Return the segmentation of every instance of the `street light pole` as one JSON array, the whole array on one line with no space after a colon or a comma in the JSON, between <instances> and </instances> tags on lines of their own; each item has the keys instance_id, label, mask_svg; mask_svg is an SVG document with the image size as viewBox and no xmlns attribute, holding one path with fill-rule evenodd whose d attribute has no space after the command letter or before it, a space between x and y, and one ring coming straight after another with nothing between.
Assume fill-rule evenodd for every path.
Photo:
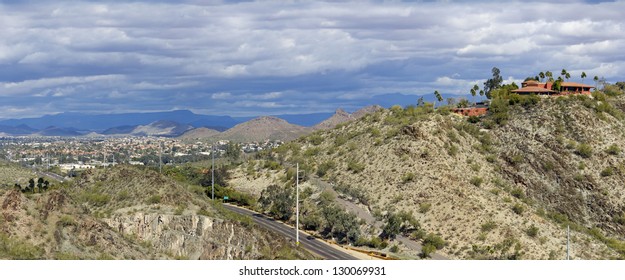
<instances>
[{"instance_id":1,"label":"street light pole","mask_svg":"<svg viewBox=\"0 0 625 280\"><path fill-rule=\"evenodd\" d=\"M211 195L212 200L214 200L214 163L214 152L215 154L214 146L214 142L211 147L212 165L212 175L211 184L212 188Z\"/></svg>"},{"instance_id":2,"label":"street light pole","mask_svg":"<svg viewBox=\"0 0 625 280\"><path fill-rule=\"evenodd\" d=\"M296 229L295 227L296 235L296 245L300 246L298 245L300 244L299 239L299 163L297 163L296 166Z\"/></svg>"}]
</instances>

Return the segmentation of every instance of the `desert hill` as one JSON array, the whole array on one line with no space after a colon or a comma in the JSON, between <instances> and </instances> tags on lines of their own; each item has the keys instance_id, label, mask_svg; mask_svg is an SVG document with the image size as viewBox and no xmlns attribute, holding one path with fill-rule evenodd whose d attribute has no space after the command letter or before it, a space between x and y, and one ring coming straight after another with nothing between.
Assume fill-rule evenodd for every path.
<instances>
[{"instance_id":1,"label":"desert hill","mask_svg":"<svg viewBox=\"0 0 625 280\"><path fill-rule=\"evenodd\" d=\"M219 134L221 132L216 130L204 127L199 127L201 128L195 128L187 131L178 137L179 139L186 140L202 139L211 137Z\"/></svg>"},{"instance_id":2,"label":"desert hill","mask_svg":"<svg viewBox=\"0 0 625 280\"><path fill-rule=\"evenodd\" d=\"M383 108L379 106L368 106L362 108L355 112L351 114L347 112L340 108L336 110L335 114L329 118L313 126L313 130L318 130L331 129L335 127L340 124L358 119L366 115L367 114L372 113Z\"/></svg>"},{"instance_id":3,"label":"desert hill","mask_svg":"<svg viewBox=\"0 0 625 280\"><path fill-rule=\"evenodd\" d=\"M308 128L288 123L286 121L279 118L267 116L262 116L237 125L217 135L210 137L210 139L217 140L229 140L237 142L259 142L267 140L281 140L286 141L295 139L306 134L310 131Z\"/></svg>"},{"instance_id":4,"label":"desert hill","mask_svg":"<svg viewBox=\"0 0 625 280\"><path fill-rule=\"evenodd\" d=\"M283 185L291 167L272 163L272 159L293 163L298 161L307 174L315 174L333 185L343 195L359 203L363 209L384 221L394 213L411 213L425 232L435 233L447 242L440 251L451 258L468 259L563 259L565 255L566 225L571 226L573 238L572 259L605 259L625 257L625 242L621 239L625 232L625 154L624 122L625 96L609 97L600 94L592 98L581 96L497 101L492 103L490 115L470 121L443 108L433 111L431 107L396 107L374 113L327 131L320 131L285 145L268 154L265 160L251 161L240 170L237 180L240 189L258 194L263 192L262 178L265 188L269 184ZM418 232L406 232L412 239L423 240L423 235ZM374 236L380 234L380 228L369 227ZM275 174L271 176L251 176L264 173ZM400 251L409 250L398 243Z\"/></svg>"},{"instance_id":5,"label":"desert hill","mask_svg":"<svg viewBox=\"0 0 625 280\"><path fill-rule=\"evenodd\" d=\"M20 191L4 185L0 190L0 258L7 259L234 259L311 258L308 254L291 250L286 240L270 232L258 228L246 219L228 212L219 205L208 201L201 187L186 185L162 176L156 172L123 166L112 168L87 171L70 183L52 182L52 187L46 191L33 193ZM16 166L1 165L0 175L11 177ZM15 182L14 178L4 178L9 182Z\"/></svg>"}]
</instances>

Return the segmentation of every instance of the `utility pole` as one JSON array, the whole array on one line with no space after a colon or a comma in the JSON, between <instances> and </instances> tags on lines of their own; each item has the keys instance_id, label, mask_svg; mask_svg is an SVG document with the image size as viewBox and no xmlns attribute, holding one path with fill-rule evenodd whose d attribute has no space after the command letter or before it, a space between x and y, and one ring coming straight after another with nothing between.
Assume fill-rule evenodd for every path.
<instances>
[{"instance_id":1,"label":"utility pole","mask_svg":"<svg viewBox=\"0 0 625 280\"><path fill-rule=\"evenodd\" d=\"M298 247L300 243L299 240L299 163L296 163L296 229L295 227L296 235L296 244Z\"/></svg>"},{"instance_id":2,"label":"utility pole","mask_svg":"<svg viewBox=\"0 0 625 280\"><path fill-rule=\"evenodd\" d=\"M212 172L211 181L211 188L212 186L211 197L213 201L214 199L214 164L215 166L214 157L215 151L214 146L214 142L211 147L212 164L211 167L212 169L211 174Z\"/></svg>"},{"instance_id":3,"label":"utility pole","mask_svg":"<svg viewBox=\"0 0 625 280\"><path fill-rule=\"evenodd\" d=\"M159 142L160 151L159 156L159 173L162 173L162 142Z\"/></svg>"},{"instance_id":4,"label":"utility pole","mask_svg":"<svg viewBox=\"0 0 625 280\"><path fill-rule=\"evenodd\" d=\"M571 259L569 258L570 254L569 256L570 250L570 227L571 226L567 225L567 239L566 256L566 260L567 260Z\"/></svg>"}]
</instances>

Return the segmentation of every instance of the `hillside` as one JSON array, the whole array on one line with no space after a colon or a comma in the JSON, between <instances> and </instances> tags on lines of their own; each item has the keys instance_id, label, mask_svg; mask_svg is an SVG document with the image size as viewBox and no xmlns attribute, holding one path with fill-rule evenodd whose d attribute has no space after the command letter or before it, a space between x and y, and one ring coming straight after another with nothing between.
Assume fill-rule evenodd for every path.
<instances>
[{"instance_id":1,"label":"hillside","mask_svg":"<svg viewBox=\"0 0 625 280\"><path fill-rule=\"evenodd\" d=\"M201 128L197 128L189 130L182 134L182 135L178 136L179 139L186 140L191 140L208 138L214 136L218 135L220 132L216 130L204 127L199 127Z\"/></svg>"},{"instance_id":2,"label":"hillside","mask_svg":"<svg viewBox=\"0 0 625 280\"><path fill-rule=\"evenodd\" d=\"M340 108L336 110L335 114L329 118L313 126L313 130L320 130L331 129L335 127L340 124L350 121L358 119L368 114L377 111L383 108L379 106L367 106L351 114L347 112Z\"/></svg>"},{"instance_id":3,"label":"hillside","mask_svg":"<svg viewBox=\"0 0 625 280\"><path fill-rule=\"evenodd\" d=\"M201 187L182 184L162 176L156 172L123 166L88 171L71 183L60 184L54 181L47 191L33 193L20 191L4 185L0 189L0 258L5 259L259 259L312 258L309 254L290 247L289 242L279 236L257 227L248 219L226 211L218 204L211 203L207 200ZM0 166L0 176L12 177L14 166ZM4 178L4 181L14 182L14 178ZM22 172L18 176L23 176L28 173Z\"/></svg>"},{"instance_id":4,"label":"hillside","mask_svg":"<svg viewBox=\"0 0 625 280\"><path fill-rule=\"evenodd\" d=\"M174 137L179 136L193 128L192 126L178 123L173 121L164 121L156 121L145 125L129 126L122 126L110 128L104 131L102 134L107 135L121 135L144 136L153 136Z\"/></svg>"},{"instance_id":5,"label":"hillside","mask_svg":"<svg viewBox=\"0 0 625 280\"><path fill-rule=\"evenodd\" d=\"M259 142L267 140L281 140L286 141L295 139L309 132L309 129L301 126L291 124L279 118L267 116L262 116L237 125L215 136L210 138L214 140L229 140L237 142Z\"/></svg>"},{"instance_id":6,"label":"hillside","mask_svg":"<svg viewBox=\"0 0 625 280\"><path fill-rule=\"evenodd\" d=\"M625 157L622 151L625 147L624 97L608 98L599 94L598 99L578 97L543 98L536 104L528 99L517 105L494 104L491 114L473 123L442 108L433 113L431 108L397 107L375 113L328 131L320 131L275 150L259 162L250 161L234 178L238 188L260 194L268 184L283 184L286 174L271 170L281 170L279 161L298 162L307 174L315 174L333 185L337 191L383 222L388 220L392 213L411 213L425 232L435 233L447 242L439 250L449 258L470 259L561 259L565 258L566 225L572 228L572 259L605 259L625 257L625 244L621 237L625 234ZM407 231L411 239L423 241L423 233ZM398 242L400 254L415 257L405 246ZM374 236L382 232L369 222L368 230ZM264 173L277 174L272 176L257 176Z\"/></svg>"}]
</instances>

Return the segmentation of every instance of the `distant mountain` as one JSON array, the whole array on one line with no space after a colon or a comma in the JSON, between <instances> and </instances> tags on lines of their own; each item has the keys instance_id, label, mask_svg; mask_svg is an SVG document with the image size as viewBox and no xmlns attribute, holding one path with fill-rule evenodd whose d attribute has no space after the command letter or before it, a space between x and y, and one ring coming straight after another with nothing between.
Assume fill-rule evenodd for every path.
<instances>
[{"instance_id":1,"label":"distant mountain","mask_svg":"<svg viewBox=\"0 0 625 280\"><path fill-rule=\"evenodd\" d=\"M34 133L33 135L40 136L80 136L84 134L79 132L75 129L71 128L62 128L54 126L50 126Z\"/></svg>"},{"instance_id":2,"label":"distant mountain","mask_svg":"<svg viewBox=\"0 0 625 280\"><path fill-rule=\"evenodd\" d=\"M181 124L173 121L164 121L156 121L146 125L130 126L121 126L107 129L101 133L107 135L121 135L144 136L155 136L172 137L176 137L181 135L187 131L193 129L193 127L189 125L185 124Z\"/></svg>"},{"instance_id":3,"label":"distant mountain","mask_svg":"<svg viewBox=\"0 0 625 280\"><path fill-rule=\"evenodd\" d=\"M25 125L14 126L0 125L0 133L7 135L16 135L14 136L29 135L35 133L37 130Z\"/></svg>"},{"instance_id":4,"label":"distant mountain","mask_svg":"<svg viewBox=\"0 0 625 280\"><path fill-rule=\"evenodd\" d=\"M186 131L185 133L178 137L179 139L186 140L201 139L205 139L220 134L220 131L204 127L199 127L201 128L197 128Z\"/></svg>"},{"instance_id":5,"label":"distant mountain","mask_svg":"<svg viewBox=\"0 0 625 280\"><path fill-rule=\"evenodd\" d=\"M273 115L273 116L284 120L292 124L309 127L314 125L332 116L332 112L327 112L325 113L299 114L295 114Z\"/></svg>"},{"instance_id":6,"label":"distant mountain","mask_svg":"<svg viewBox=\"0 0 625 280\"><path fill-rule=\"evenodd\" d=\"M368 106L361 109L351 114L347 112L340 108L336 110L335 114L329 118L313 126L313 130L320 130L331 129L335 127L339 124L358 119L368 114L376 111L382 109L382 107L376 105L374 106Z\"/></svg>"},{"instance_id":7,"label":"distant mountain","mask_svg":"<svg viewBox=\"0 0 625 280\"><path fill-rule=\"evenodd\" d=\"M191 125L195 127L206 126L229 128L243 121L240 121L228 116L219 116L199 115L187 110L178 110L176 111L163 112L141 113L109 114L94 115L78 113L63 113L55 115L46 115L38 118L10 119L0 121L0 125L10 126L25 125L38 129L42 129L50 126L63 127L72 127L78 130L101 131L114 127L143 125L163 120L173 121L178 123Z\"/></svg>"},{"instance_id":8,"label":"distant mountain","mask_svg":"<svg viewBox=\"0 0 625 280\"><path fill-rule=\"evenodd\" d=\"M268 140L281 140L286 141L295 139L312 131L310 130L312 129L301 126L292 124L282 119L268 116L262 116L237 125L230 129L217 135L210 137L213 140L229 140L237 142L258 142Z\"/></svg>"}]
</instances>

